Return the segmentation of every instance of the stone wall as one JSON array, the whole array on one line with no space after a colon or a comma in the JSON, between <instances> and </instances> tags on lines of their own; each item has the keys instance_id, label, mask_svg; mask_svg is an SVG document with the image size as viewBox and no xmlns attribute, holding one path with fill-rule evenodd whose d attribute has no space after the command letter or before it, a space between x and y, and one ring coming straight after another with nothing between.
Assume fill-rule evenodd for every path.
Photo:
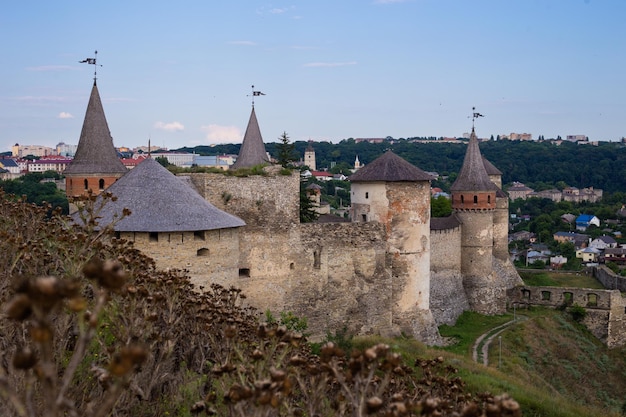
<instances>
[{"instance_id":1,"label":"stone wall","mask_svg":"<svg viewBox=\"0 0 626 417\"><path fill-rule=\"evenodd\" d=\"M601 282L604 287L608 289L615 289L626 293L626 278L616 274L611 270L603 265L593 268L593 274L596 279Z\"/></svg>"},{"instance_id":2,"label":"stone wall","mask_svg":"<svg viewBox=\"0 0 626 417\"><path fill-rule=\"evenodd\" d=\"M192 184L205 199L218 208L239 217L249 225L262 225L285 229L292 224L299 223L299 172L294 171L289 175L280 175L280 166L272 166L264 168L266 175L254 175L246 177L238 177L215 173L181 174L190 177Z\"/></svg>"},{"instance_id":3,"label":"stone wall","mask_svg":"<svg viewBox=\"0 0 626 417\"><path fill-rule=\"evenodd\" d=\"M461 240L461 227L451 229L437 230L431 230L431 261L430 308L437 325L447 324L454 325L458 317L465 311L470 309L463 285L463 278L460 272L461 258L460 244Z\"/></svg>"},{"instance_id":4,"label":"stone wall","mask_svg":"<svg viewBox=\"0 0 626 417\"><path fill-rule=\"evenodd\" d=\"M154 233L124 232L120 233L121 238L134 242L134 247L151 257L157 262L157 266L162 269L183 269L188 270L193 284L207 286L211 283L218 283L224 285L238 276L239 250L239 228L232 228L198 232Z\"/></svg>"},{"instance_id":5,"label":"stone wall","mask_svg":"<svg viewBox=\"0 0 626 417\"><path fill-rule=\"evenodd\" d=\"M583 322L592 334L612 348L626 345L625 303L619 291L611 290L590 289L562 287L536 287L520 286L508 291L509 304L515 303L519 306L526 306L535 305L554 308L566 305L577 305L585 308L587 314Z\"/></svg>"},{"instance_id":6,"label":"stone wall","mask_svg":"<svg viewBox=\"0 0 626 417\"><path fill-rule=\"evenodd\" d=\"M308 330L313 340L324 338L328 331L333 332L345 329L354 334L394 334L391 312L392 294L391 274L386 264L386 249L384 229L380 223L318 223L294 225L287 230L272 231L258 227L245 229L242 235L240 250L240 266L246 273L233 280L232 285L243 289L249 303L263 311L268 309L277 315L280 311L289 311L308 320Z\"/></svg>"}]
</instances>

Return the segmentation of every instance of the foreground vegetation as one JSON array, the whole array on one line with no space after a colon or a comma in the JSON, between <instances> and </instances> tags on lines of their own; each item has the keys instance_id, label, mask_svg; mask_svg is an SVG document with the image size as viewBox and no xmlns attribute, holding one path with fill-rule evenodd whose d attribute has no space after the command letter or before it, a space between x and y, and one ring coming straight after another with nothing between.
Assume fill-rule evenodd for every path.
<instances>
[{"instance_id":1,"label":"foreground vegetation","mask_svg":"<svg viewBox=\"0 0 626 417\"><path fill-rule=\"evenodd\" d=\"M244 296L238 289L216 286L194 289L181 271L158 271L153 261L131 247L130 243L109 237L110 228L98 225L98 213L110 195L101 200L91 196L75 202L83 207L80 217L84 227L57 213L49 216L49 211L0 194L0 254L0 303L3 307L0 319L0 414L4 416L185 416L193 414L244 416L412 416L521 416L519 404L508 396L468 391L456 368L441 356L403 356L397 348L381 340L348 353L332 342L322 344L316 356L300 334L288 329L287 324L299 323L287 314L277 323L263 323L258 311L240 306Z\"/></svg>"}]
</instances>

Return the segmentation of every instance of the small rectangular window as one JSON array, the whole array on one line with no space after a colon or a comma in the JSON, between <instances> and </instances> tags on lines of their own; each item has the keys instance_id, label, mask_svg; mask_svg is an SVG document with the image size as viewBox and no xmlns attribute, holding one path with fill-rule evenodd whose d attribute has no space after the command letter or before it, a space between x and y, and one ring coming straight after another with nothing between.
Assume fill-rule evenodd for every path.
<instances>
[{"instance_id":1,"label":"small rectangular window","mask_svg":"<svg viewBox=\"0 0 626 417\"><path fill-rule=\"evenodd\" d=\"M239 271L239 276L242 277L250 277L250 269L248 268L240 268Z\"/></svg>"},{"instance_id":2,"label":"small rectangular window","mask_svg":"<svg viewBox=\"0 0 626 417\"><path fill-rule=\"evenodd\" d=\"M158 242L158 232L149 232L149 241L152 242Z\"/></svg>"}]
</instances>

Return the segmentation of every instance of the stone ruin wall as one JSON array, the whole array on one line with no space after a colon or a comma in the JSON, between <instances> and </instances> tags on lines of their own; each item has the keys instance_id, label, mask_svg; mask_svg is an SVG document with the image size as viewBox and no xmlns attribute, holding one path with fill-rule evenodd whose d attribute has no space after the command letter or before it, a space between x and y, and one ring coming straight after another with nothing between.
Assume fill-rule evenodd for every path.
<instances>
[{"instance_id":1,"label":"stone ruin wall","mask_svg":"<svg viewBox=\"0 0 626 417\"><path fill-rule=\"evenodd\" d=\"M565 305L577 305L585 308L587 314L583 322L590 332L610 348L619 347L626 345L626 320L625 302L618 290L587 289L564 287L537 287L519 286L508 291L508 300L510 304L516 304L520 307L534 305L555 308Z\"/></svg>"},{"instance_id":2,"label":"stone ruin wall","mask_svg":"<svg viewBox=\"0 0 626 417\"><path fill-rule=\"evenodd\" d=\"M291 225L299 223L299 185L300 177L298 172L294 171L289 175L280 175L280 166L271 166L263 169L268 175L253 175L246 177L239 177L216 173L181 174L189 177L196 190L209 202L219 209L239 217L249 226L262 225L285 229Z\"/></svg>"},{"instance_id":3,"label":"stone ruin wall","mask_svg":"<svg viewBox=\"0 0 626 417\"><path fill-rule=\"evenodd\" d=\"M345 330L353 334L393 334L391 311L391 276L386 265L386 250L382 225L375 223L331 223L321 224L308 224L294 225L288 230L275 231L259 228L243 230L240 248L240 267L249 271L249 276L241 275L231 284L243 289L249 304L263 311L270 309L276 317L281 312L291 312L308 320L308 330L313 340L322 339L328 331L333 332Z\"/></svg>"},{"instance_id":4,"label":"stone ruin wall","mask_svg":"<svg viewBox=\"0 0 626 417\"><path fill-rule=\"evenodd\" d=\"M123 232L119 234L121 238L134 242L134 247L155 260L159 269L181 269L188 270L193 284L207 286L211 283L225 284L225 282L238 276L239 246L239 228L206 231L194 234L194 232L177 232L155 233Z\"/></svg>"},{"instance_id":5,"label":"stone ruin wall","mask_svg":"<svg viewBox=\"0 0 626 417\"><path fill-rule=\"evenodd\" d=\"M461 265L461 227L451 229L437 230L431 230L430 234L431 250L431 257L430 274L431 278L430 291L430 307L437 325L447 324L452 326L461 314L470 308L463 285L463 278L460 271Z\"/></svg>"}]
</instances>

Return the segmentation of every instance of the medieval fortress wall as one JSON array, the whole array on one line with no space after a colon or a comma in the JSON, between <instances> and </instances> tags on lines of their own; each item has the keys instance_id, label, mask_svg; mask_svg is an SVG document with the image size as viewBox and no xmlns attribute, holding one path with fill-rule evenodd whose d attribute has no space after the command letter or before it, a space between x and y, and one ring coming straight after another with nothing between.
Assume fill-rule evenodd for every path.
<instances>
[{"instance_id":1,"label":"medieval fortress wall","mask_svg":"<svg viewBox=\"0 0 626 417\"><path fill-rule=\"evenodd\" d=\"M618 290L607 290L560 287L537 287L519 286L508 291L509 303L522 307L533 306L540 306L556 308L567 306L577 306L584 307L586 312L583 323L593 335L605 343L609 348L623 346L626 342L626 330L625 309L626 303Z\"/></svg>"},{"instance_id":2,"label":"medieval fortress wall","mask_svg":"<svg viewBox=\"0 0 626 417\"><path fill-rule=\"evenodd\" d=\"M272 173L264 176L235 177L218 174L186 174L203 197L217 207L241 218L248 224L240 230L237 267L239 272L217 281L224 285L233 285L243 289L249 303L263 311L268 309L274 312L287 311L308 318L309 330L313 337L322 337L329 331L345 329L356 334L378 333L389 335L404 333L413 335L429 343L438 343L436 326L445 323L452 324L463 311L469 309L461 272L461 227L430 232L430 191L427 183L376 184L367 191L367 201L375 204L355 204L363 210L355 210L353 223L299 224L299 177L297 173L288 176ZM209 277L209 269L196 277L194 282L201 282L204 276ZM492 256L486 256L490 266Z\"/></svg>"}]
</instances>

